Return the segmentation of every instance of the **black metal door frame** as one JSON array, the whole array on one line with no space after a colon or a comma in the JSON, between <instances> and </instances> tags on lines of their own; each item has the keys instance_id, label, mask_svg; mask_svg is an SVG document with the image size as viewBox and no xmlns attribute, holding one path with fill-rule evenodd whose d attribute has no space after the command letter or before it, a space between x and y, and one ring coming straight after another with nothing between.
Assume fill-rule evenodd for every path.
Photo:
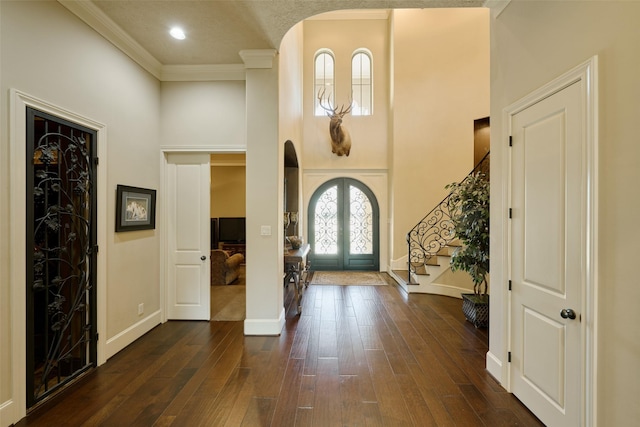
<instances>
[{"instance_id":1,"label":"black metal door frame","mask_svg":"<svg viewBox=\"0 0 640 427\"><path fill-rule=\"evenodd\" d=\"M96 184L97 138L96 131L40 111L27 106L26 153L26 310L27 351L26 370L27 408L31 408L57 392L97 364L97 297L96 293L97 237L97 188Z\"/></svg>"},{"instance_id":2,"label":"black metal door frame","mask_svg":"<svg viewBox=\"0 0 640 427\"><path fill-rule=\"evenodd\" d=\"M352 270L379 271L379 209L376 197L370 189L363 183L355 179L342 177L329 180L319 187L310 199L308 210L309 240L311 251L309 255L309 260L314 270ZM349 226L350 208L350 195L348 190L351 185L356 187L367 197L372 209L372 240L373 253L364 255L350 254L350 231ZM336 201L329 201L336 204L337 218L337 233L338 253L334 255L316 253L315 246L315 218L318 199L329 189L337 185Z\"/></svg>"}]
</instances>

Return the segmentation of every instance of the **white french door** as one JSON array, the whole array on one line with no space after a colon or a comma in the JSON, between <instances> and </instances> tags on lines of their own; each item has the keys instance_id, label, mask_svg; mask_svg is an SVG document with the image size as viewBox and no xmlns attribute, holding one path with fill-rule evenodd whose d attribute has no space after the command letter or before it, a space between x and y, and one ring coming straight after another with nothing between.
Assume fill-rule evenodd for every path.
<instances>
[{"instance_id":1,"label":"white french door","mask_svg":"<svg viewBox=\"0 0 640 427\"><path fill-rule=\"evenodd\" d=\"M167 189L166 196L168 261L167 276L167 318L185 320L210 320L210 183L210 155L205 153L169 153L167 157Z\"/></svg>"}]
</instances>

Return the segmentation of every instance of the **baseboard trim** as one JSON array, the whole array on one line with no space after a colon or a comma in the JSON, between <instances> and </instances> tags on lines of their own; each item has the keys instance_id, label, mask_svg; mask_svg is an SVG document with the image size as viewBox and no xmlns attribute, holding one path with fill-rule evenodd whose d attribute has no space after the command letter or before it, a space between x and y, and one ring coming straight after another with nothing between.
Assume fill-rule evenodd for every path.
<instances>
[{"instance_id":1,"label":"baseboard trim","mask_svg":"<svg viewBox=\"0 0 640 427\"><path fill-rule=\"evenodd\" d=\"M454 297L460 299L462 293L472 293L473 291L468 289L447 285L432 283L428 284L422 284L409 287L408 293L422 293L431 294Z\"/></svg>"},{"instance_id":2,"label":"baseboard trim","mask_svg":"<svg viewBox=\"0 0 640 427\"><path fill-rule=\"evenodd\" d=\"M395 260L391 260L390 265L390 270L406 270L408 266L408 256L404 256Z\"/></svg>"},{"instance_id":3,"label":"baseboard trim","mask_svg":"<svg viewBox=\"0 0 640 427\"><path fill-rule=\"evenodd\" d=\"M279 336L285 324L285 310L283 308L278 319L246 319L244 322L244 335L251 336Z\"/></svg>"},{"instance_id":4,"label":"baseboard trim","mask_svg":"<svg viewBox=\"0 0 640 427\"><path fill-rule=\"evenodd\" d=\"M161 323L161 312L158 310L130 327L121 332L113 337L108 339L105 346L106 355L106 359L110 358Z\"/></svg>"},{"instance_id":5,"label":"baseboard trim","mask_svg":"<svg viewBox=\"0 0 640 427\"><path fill-rule=\"evenodd\" d=\"M506 388L502 376L502 364L501 360L497 357L489 350L486 354L486 369L490 375L491 375L499 382L501 386Z\"/></svg>"},{"instance_id":6,"label":"baseboard trim","mask_svg":"<svg viewBox=\"0 0 640 427\"><path fill-rule=\"evenodd\" d=\"M0 426L10 426L18 422L20 420L15 418L14 408L16 403L12 399L7 400L7 401L0 403Z\"/></svg>"}]
</instances>

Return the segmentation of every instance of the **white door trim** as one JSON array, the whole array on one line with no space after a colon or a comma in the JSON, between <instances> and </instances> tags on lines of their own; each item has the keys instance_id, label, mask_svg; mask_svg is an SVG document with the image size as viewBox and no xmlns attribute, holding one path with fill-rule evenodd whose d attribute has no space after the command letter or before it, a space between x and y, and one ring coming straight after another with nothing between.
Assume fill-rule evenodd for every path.
<instances>
[{"instance_id":1,"label":"white door trim","mask_svg":"<svg viewBox=\"0 0 640 427\"><path fill-rule=\"evenodd\" d=\"M106 266L107 218L107 131L106 125L15 89L10 89L9 121L10 169L10 206L9 210L10 236L10 258L11 332L11 350L12 382L10 407L3 407L2 412L8 411L11 422L15 423L26 416L26 293L24 284L26 280L25 238L26 212L26 107L32 107L41 111L97 131L97 155L102 160L97 170L97 244L103 246L103 250L98 252L96 269L97 303L97 333L104 338L97 342L97 366L106 362L106 350L107 270Z\"/></svg>"},{"instance_id":2,"label":"white door trim","mask_svg":"<svg viewBox=\"0 0 640 427\"><path fill-rule=\"evenodd\" d=\"M513 116L532 105L577 82L582 83L585 120L584 129L586 154L584 168L586 172L586 206L585 217L586 229L585 278L582 289L583 300L581 310L582 315L581 332L583 345L582 352L582 418L586 427L596 426L597 396L597 332L598 256L597 252L598 240L598 58L595 56L507 107L503 111L503 134L507 138L512 133L511 120ZM507 326L503 332L504 343L503 360L507 360L507 354L511 347L511 306L508 288L503 286L503 310L506 310ZM510 278L511 252L510 242L511 238L508 222L504 220L502 273L503 277ZM511 177L511 163L508 140L502 146L502 176ZM510 207L511 183L509 177L502 184L504 211ZM503 378L507 378L506 389L511 392L511 379L509 366L504 362Z\"/></svg>"},{"instance_id":3,"label":"white door trim","mask_svg":"<svg viewBox=\"0 0 640 427\"><path fill-rule=\"evenodd\" d=\"M246 153L246 147L208 146L195 147L189 146L161 146L160 167L160 185L157 202L158 210L161 214L159 219L160 259L160 274L159 289L161 313L160 321L163 323L168 320L168 300L167 296L168 288L167 277L168 279L169 258L169 244L166 230L168 230L168 200L163 196L167 194L168 182L168 155L179 153L201 154L230 153Z\"/></svg>"}]
</instances>

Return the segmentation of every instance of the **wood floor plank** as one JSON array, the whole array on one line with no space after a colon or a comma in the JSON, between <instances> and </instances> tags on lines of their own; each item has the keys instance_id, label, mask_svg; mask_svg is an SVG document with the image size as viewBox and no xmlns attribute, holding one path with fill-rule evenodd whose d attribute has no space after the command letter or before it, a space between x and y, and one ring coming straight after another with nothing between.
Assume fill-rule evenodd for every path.
<instances>
[{"instance_id":1,"label":"wood floor plank","mask_svg":"<svg viewBox=\"0 0 640 427\"><path fill-rule=\"evenodd\" d=\"M379 350L367 350L366 355L375 389L377 400L383 420L386 425L401 426L413 426L399 386L386 357L383 351Z\"/></svg>"},{"instance_id":2,"label":"wood floor plank","mask_svg":"<svg viewBox=\"0 0 640 427\"><path fill-rule=\"evenodd\" d=\"M244 337L243 322L191 322L171 321L158 326L62 393L18 423L15 427L60 425L71 426L180 426L187 425L265 427L296 426L516 426L539 427L543 425L515 397L505 391L485 370L489 334L465 321L459 299L430 295L406 295L387 275L388 286L311 286L304 291L302 315L298 312L292 286L285 288L285 325L279 337Z\"/></svg>"},{"instance_id":3,"label":"wood floor plank","mask_svg":"<svg viewBox=\"0 0 640 427\"><path fill-rule=\"evenodd\" d=\"M251 370L244 368L234 369L233 373L218 394L213 404L207 407L207 411L200 416L206 424L220 426L225 425L236 402L241 392L245 387L249 381Z\"/></svg>"},{"instance_id":4,"label":"wood floor plank","mask_svg":"<svg viewBox=\"0 0 640 427\"><path fill-rule=\"evenodd\" d=\"M298 399L301 386L304 359L290 359L281 387L285 392L281 394L277 401L272 422L270 425L295 425L296 412L298 405Z\"/></svg>"},{"instance_id":5,"label":"wood floor plank","mask_svg":"<svg viewBox=\"0 0 640 427\"><path fill-rule=\"evenodd\" d=\"M342 419L340 393L340 380L338 363L337 358L319 358L317 368L316 384L315 389L316 389L313 407L313 425L322 426L336 426L342 424ZM287 425L285 424L275 424L278 425Z\"/></svg>"},{"instance_id":6,"label":"wood floor plank","mask_svg":"<svg viewBox=\"0 0 640 427\"><path fill-rule=\"evenodd\" d=\"M355 369L359 379L359 398L364 402L376 402L377 400L371 376L361 335L359 335L360 329L354 316L353 318L349 318L349 330L351 337L351 350L353 351L354 359L356 364Z\"/></svg>"},{"instance_id":7,"label":"wood floor plank","mask_svg":"<svg viewBox=\"0 0 640 427\"><path fill-rule=\"evenodd\" d=\"M340 375L340 385L341 421L342 425L353 426L360 426L365 425L363 402L360 397L360 377L357 375Z\"/></svg>"},{"instance_id":8,"label":"wood floor plank","mask_svg":"<svg viewBox=\"0 0 640 427\"><path fill-rule=\"evenodd\" d=\"M467 402L463 396L459 395L454 395L450 396L443 396L442 399L443 403L456 425L468 427L480 426L484 426L483 422Z\"/></svg>"},{"instance_id":9,"label":"wood floor plank","mask_svg":"<svg viewBox=\"0 0 640 427\"><path fill-rule=\"evenodd\" d=\"M276 403L276 399L259 397L254 397L251 401L248 407L247 411L240 427L270 426Z\"/></svg>"},{"instance_id":10,"label":"wood floor plank","mask_svg":"<svg viewBox=\"0 0 640 427\"><path fill-rule=\"evenodd\" d=\"M410 375L398 375L397 379L401 394L408 409L408 413L412 419L413 425L426 426L437 426L436 421L431 413L413 376L409 374Z\"/></svg>"}]
</instances>

